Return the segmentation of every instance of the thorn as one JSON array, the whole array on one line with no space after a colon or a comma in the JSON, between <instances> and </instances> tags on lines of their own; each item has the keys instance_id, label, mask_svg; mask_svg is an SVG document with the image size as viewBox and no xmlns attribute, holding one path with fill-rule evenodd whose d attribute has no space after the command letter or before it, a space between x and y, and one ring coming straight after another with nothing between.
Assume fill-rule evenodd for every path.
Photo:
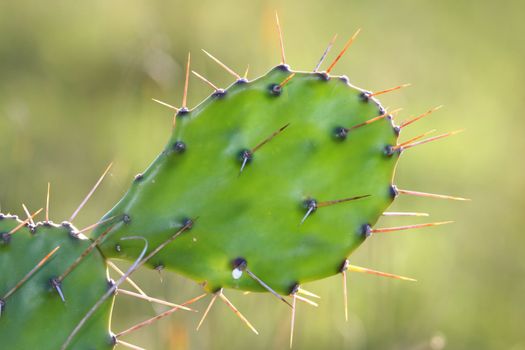
<instances>
[{"instance_id":1,"label":"thorn","mask_svg":"<svg viewBox=\"0 0 525 350\"><path fill-rule=\"evenodd\" d=\"M60 247L60 245L56 247L50 252L33 267L15 286L4 295L1 299L5 301L5 300L19 289L26 281L44 265L57 251Z\"/></svg>"},{"instance_id":2,"label":"thorn","mask_svg":"<svg viewBox=\"0 0 525 350\"><path fill-rule=\"evenodd\" d=\"M203 48L202 51L218 64L229 73L234 76L237 80L240 80L241 78L239 75L227 66L212 55L205 50Z\"/></svg>"},{"instance_id":3,"label":"thorn","mask_svg":"<svg viewBox=\"0 0 525 350\"><path fill-rule=\"evenodd\" d=\"M65 303L66 302L64 294L61 287L61 281L60 281L56 278L52 278L50 281L51 286L57 291L63 303Z\"/></svg>"},{"instance_id":4,"label":"thorn","mask_svg":"<svg viewBox=\"0 0 525 350\"><path fill-rule=\"evenodd\" d=\"M115 342L119 345L121 345L130 349L137 350L146 350L146 349L129 343L119 340L118 340Z\"/></svg>"},{"instance_id":5,"label":"thorn","mask_svg":"<svg viewBox=\"0 0 525 350\"><path fill-rule=\"evenodd\" d=\"M328 201L317 203L317 208L325 207L330 206L332 205L346 202L360 199L368 197L370 197L370 195L360 195L362 196L357 196L341 199Z\"/></svg>"},{"instance_id":6,"label":"thorn","mask_svg":"<svg viewBox=\"0 0 525 350\"><path fill-rule=\"evenodd\" d=\"M382 119L388 116L388 115L395 114L402 110L402 108L398 108L390 112L386 112L376 117L370 119L364 122L351 127L346 129L345 128L346 132L365 126Z\"/></svg>"},{"instance_id":7,"label":"thorn","mask_svg":"<svg viewBox=\"0 0 525 350\"><path fill-rule=\"evenodd\" d=\"M179 110L179 108L175 107L174 106L162 101L152 98L152 100L156 102L173 110L176 112L180 111Z\"/></svg>"},{"instance_id":8,"label":"thorn","mask_svg":"<svg viewBox=\"0 0 525 350\"><path fill-rule=\"evenodd\" d=\"M264 145L266 144L283 131L291 124L289 123L288 123L276 131L274 132L269 136L258 144L253 148L252 147L251 153L255 153L258 150Z\"/></svg>"},{"instance_id":9,"label":"thorn","mask_svg":"<svg viewBox=\"0 0 525 350\"><path fill-rule=\"evenodd\" d=\"M187 230L191 228L194 223L198 218L196 218L192 220L188 220L188 222L170 237L167 240L162 243L141 261L139 262L138 267L142 266L144 264L154 256L167 245L170 243L181 234Z\"/></svg>"},{"instance_id":10,"label":"thorn","mask_svg":"<svg viewBox=\"0 0 525 350\"><path fill-rule=\"evenodd\" d=\"M296 294L295 295L297 299L306 303L312 306L316 307L320 306L317 303L306 298Z\"/></svg>"},{"instance_id":11,"label":"thorn","mask_svg":"<svg viewBox=\"0 0 525 350\"><path fill-rule=\"evenodd\" d=\"M402 280L415 282L418 280L411 278L402 276L384 272L374 270L357 266L353 265L348 265L348 270L354 272L365 273L370 274L397 279Z\"/></svg>"},{"instance_id":12,"label":"thorn","mask_svg":"<svg viewBox=\"0 0 525 350\"><path fill-rule=\"evenodd\" d=\"M343 281L343 289L344 305L345 321L348 322L348 301L347 282L347 273L346 269L341 272L342 273Z\"/></svg>"},{"instance_id":13,"label":"thorn","mask_svg":"<svg viewBox=\"0 0 525 350\"><path fill-rule=\"evenodd\" d=\"M305 201L305 204L307 208L307 212L306 213L303 217L300 223L301 226L310 215L313 212L317 209L317 201L313 199L309 199Z\"/></svg>"},{"instance_id":14,"label":"thorn","mask_svg":"<svg viewBox=\"0 0 525 350\"><path fill-rule=\"evenodd\" d=\"M258 335L259 334L258 332L253 326L245 317L245 316L241 314L238 310L227 298L223 293L223 292L222 288L218 293L218 295L225 304L244 322L254 333Z\"/></svg>"},{"instance_id":15,"label":"thorn","mask_svg":"<svg viewBox=\"0 0 525 350\"><path fill-rule=\"evenodd\" d=\"M245 167L248 162L251 161L252 157L253 157L252 152L248 150L245 150L241 152L241 154L242 164L240 170L239 175L241 174Z\"/></svg>"},{"instance_id":16,"label":"thorn","mask_svg":"<svg viewBox=\"0 0 525 350\"><path fill-rule=\"evenodd\" d=\"M250 65L248 64L243 77L246 81L248 79L247 76L248 78L248 74L250 67Z\"/></svg>"},{"instance_id":17,"label":"thorn","mask_svg":"<svg viewBox=\"0 0 525 350\"><path fill-rule=\"evenodd\" d=\"M301 294L305 294L306 295L314 298L321 299L321 297L300 287L299 286L297 292Z\"/></svg>"},{"instance_id":18,"label":"thorn","mask_svg":"<svg viewBox=\"0 0 525 350\"><path fill-rule=\"evenodd\" d=\"M283 89L281 88L284 87L296 74L295 72L291 74L277 86L279 86L279 89Z\"/></svg>"},{"instance_id":19,"label":"thorn","mask_svg":"<svg viewBox=\"0 0 525 350\"><path fill-rule=\"evenodd\" d=\"M46 203L46 221L48 224L49 220L49 211L50 193L50 182L48 182L47 190Z\"/></svg>"},{"instance_id":20,"label":"thorn","mask_svg":"<svg viewBox=\"0 0 525 350\"><path fill-rule=\"evenodd\" d=\"M198 331L203 323L216 300L217 296L218 298L218 293L214 293L214 294L203 315L199 322L197 327L196 330Z\"/></svg>"},{"instance_id":21,"label":"thorn","mask_svg":"<svg viewBox=\"0 0 525 350\"><path fill-rule=\"evenodd\" d=\"M43 210L43 208L41 208L38 210L28 218L22 222L10 231L9 230L8 235L11 235L15 233L21 228L27 224L31 220Z\"/></svg>"},{"instance_id":22,"label":"thorn","mask_svg":"<svg viewBox=\"0 0 525 350\"><path fill-rule=\"evenodd\" d=\"M112 225L92 242L72 264L59 276L55 279L59 282L57 283L62 283L65 278L72 272L85 257L100 243L112 229L114 225Z\"/></svg>"},{"instance_id":23,"label":"thorn","mask_svg":"<svg viewBox=\"0 0 525 350\"><path fill-rule=\"evenodd\" d=\"M411 86L410 82L406 84L404 84L391 88L376 92L374 92L368 95L370 97L376 96L384 94L407 87Z\"/></svg>"},{"instance_id":24,"label":"thorn","mask_svg":"<svg viewBox=\"0 0 525 350\"><path fill-rule=\"evenodd\" d=\"M403 148L403 146L407 145L420 139L436 131L436 129L432 129L432 130L426 132L411 139L397 145L393 147L392 148L393 151L396 150Z\"/></svg>"},{"instance_id":25,"label":"thorn","mask_svg":"<svg viewBox=\"0 0 525 350\"><path fill-rule=\"evenodd\" d=\"M77 232L79 233L77 234L81 234L91 230L97 227L114 219L115 218L114 216L106 219L93 224L86 227Z\"/></svg>"},{"instance_id":26,"label":"thorn","mask_svg":"<svg viewBox=\"0 0 525 350\"><path fill-rule=\"evenodd\" d=\"M130 277L127 277L126 280L131 286L141 294L144 296L148 296L147 295ZM106 260L106 262L108 265L110 267L115 271L121 276L125 276L124 272L119 269L115 264L108 260Z\"/></svg>"},{"instance_id":27,"label":"thorn","mask_svg":"<svg viewBox=\"0 0 525 350\"><path fill-rule=\"evenodd\" d=\"M110 163L102 175L84 199L79 206L72 215L70 219L69 218L69 222L72 222L93 194L105 177L111 168L113 164L114 163Z\"/></svg>"},{"instance_id":28,"label":"thorn","mask_svg":"<svg viewBox=\"0 0 525 350\"><path fill-rule=\"evenodd\" d=\"M411 216L424 217L428 217L429 215L428 213L416 212L383 212L382 216Z\"/></svg>"},{"instance_id":29,"label":"thorn","mask_svg":"<svg viewBox=\"0 0 525 350\"><path fill-rule=\"evenodd\" d=\"M351 45L358 35L360 33L361 29L358 29L347 42L342 50L335 59L330 65L326 71L327 74L329 74L334 67L347 50Z\"/></svg>"},{"instance_id":30,"label":"thorn","mask_svg":"<svg viewBox=\"0 0 525 350\"><path fill-rule=\"evenodd\" d=\"M407 149L423 144L437 140L443 138L457 134L465 130L462 129L460 130L458 130L443 134L436 136L420 141L409 144L404 146L402 149Z\"/></svg>"},{"instance_id":31,"label":"thorn","mask_svg":"<svg viewBox=\"0 0 525 350\"><path fill-rule=\"evenodd\" d=\"M469 201L471 200L467 198L457 197L446 195L437 194L429 193L414 191L407 190L397 189L397 192L400 194L412 195L416 196L432 198L445 199L455 200L462 201Z\"/></svg>"},{"instance_id":32,"label":"thorn","mask_svg":"<svg viewBox=\"0 0 525 350\"><path fill-rule=\"evenodd\" d=\"M186 70L185 82L184 89L183 97L182 102L182 109L186 109L187 107L187 98L189 79L189 74L190 68L191 56L190 52L188 52L188 56Z\"/></svg>"},{"instance_id":33,"label":"thorn","mask_svg":"<svg viewBox=\"0 0 525 350\"><path fill-rule=\"evenodd\" d=\"M221 90L207 79L202 76L195 71L192 70L192 73L207 84L211 87L216 91L217 91Z\"/></svg>"},{"instance_id":34,"label":"thorn","mask_svg":"<svg viewBox=\"0 0 525 350\"><path fill-rule=\"evenodd\" d=\"M279 19L277 11L275 13L276 22L279 38L280 47L281 53L281 64L286 64L285 54L283 37Z\"/></svg>"},{"instance_id":35,"label":"thorn","mask_svg":"<svg viewBox=\"0 0 525 350\"><path fill-rule=\"evenodd\" d=\"M156 321L165 317L180 309L180 306L179 306L172 308L158 315L129 328L128 329L117 334L116 335L117 339L118 338L125 335L140 329L151 324ZM205 296L206 296L206 294L202 294L202 295L187 301L181 304L183 306L185 306L193 303L199 300Z\"/></svg>"},{"instance_id":36,"label":"thorn","mask_svg":"<svg viewBox=\"0 0 525 350\"><path fill-rule=\"evenodd\" d=\"M453 223L453 221L443 221L445 222L441 222L427 223L410 225L395 227L386 228L372 229L371 232L374 233L383 233L397 231L412 229L422 228L426 227L437 226L446 224Z\"/></svg>"},{"instance_id":37,"label":"thorn","mask_svg":"<svg viewBox=\"0 0 525 350\"><path fill-rule=\"evenodd\" d=\"M260 285L276 297L282 301L289 306L292 307L292 305L283 297L276 292L269 286L263 281L254 274L247 268L245 268L245 270L249 276L259 283Z\"/></svg>"},{"instance_id":38,"label":"thorn","mask_svg":"<svg viewBox=\"0 0 525 350\"><path fill-rule=\"evenodd\" d=\"M25 213L29 221L33 226L34 224L34 222L29 211L25 205L25 204L22 203L22 206Z\"/></svg>"},{"instance_id":39,"label":"thorn","mask_svg":"<svg viewBox=\"0 0 525 350\"><path fill-rule=\"evenodd\" d=\"M71 343L73 339L78 333L84 325L89 319L108 298L113 295L115 291L123 282L132 273L139 267L147 250L149 245L148 240L143 237L137 236L129 236L121 238L121 240L127 240L140 239L144 241L144 246L142 250L137 258L131 266L121 278L113 284L111 286L97 301L82 318L71 332L65 341L62 345L60 349L62 350L66 350Z\"/></svg>"},{"instance_id":40,"label":"thorn","mask_svg":"<svg viewBox=\"0 0 525 350\"><path fill-rule=\"evenodd\" d=\"M292 305L291 323L290 338L290 349L292 348L293 344L293 339L295 324L295 318L296 304L296 300L297 298L296 293L291 294L293 298Z\"/></svg>"},{"instance_id":41,"label":"thorn","mask_svg":"<svg viewBox=\"0 0 525 350\"><path fill-rule=\"evenodd\" d=\"M119 293L130 296L150 302L159 304L171 307L172 308L179 308L183 310L196 312L196 310L187 307L182 305L176 304L170 302L155 298L149 296L136 293L127 290L121 289L117 289L117 293Z\"/></svg>"},{"instance_id":42,"label":"thorn","mask_svg":"<svg viewBox=\"0 0 525 350\"><path fill-rule=\"evenodd\" d=\"M337 37L337 35L336 33L330 41L327 47L323 53L319 61L313 71L316 72L317 72L324 60L334 44Z\"/></svg>"},{"instance_id":43,"label":"thorn","mask_svg":"<svg viewBox=\"0 0 525 350\"><path fill-rule=\"evenodd\" d=\"M401 129L421 119L438 110L442 108L443 106L441 105L436 107L435 107L418 116L403 122L399 127Z\"/></svg>"}]
</instances>

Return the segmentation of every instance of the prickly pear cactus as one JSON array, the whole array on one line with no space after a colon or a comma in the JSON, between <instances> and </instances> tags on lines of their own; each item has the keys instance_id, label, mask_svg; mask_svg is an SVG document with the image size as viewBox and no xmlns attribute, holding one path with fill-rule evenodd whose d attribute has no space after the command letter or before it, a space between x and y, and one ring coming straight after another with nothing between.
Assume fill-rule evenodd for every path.
<instances>
[{"instance_id":1,"label":"prickly pear cactus","mask_svg":"<svg viewBox=\"0 0 525 350\"><path fill-rule=\"evenodd\" d=\"M390 117L374 98L369 98L366 92L351 85L346 77L333 77L323 73L294 72L282 64L255 81L239 80L226 90L217 92L193 110L179 110L172 137L161 154L143 174L136 177L129 191L108 216L125 215L128 220L117 226L101 246L104 254L114 258L135 259L140 247L133 242L121 243L120 238L135 233L145 236L153 247L158 246L190 221L194 221L177 238L147 262L152 266L165 266L204 284L209 292L225 287L253 291L265 291L261 283L247 275L239 276L245 267L275 291L285 295L291 293L297 284L330 276L340 272L345 260L370 234L371 227L393 200L392 181L399 152L387 153L389 147L397 144L398 132ZM281 83L293 75L282 88Z\"/></svg>"},{"instance_id":2,"label":"prickly pear cactus","mask_svg":"<svg viewBox=\"0 0 525 350\"><path fill-rule=\"evenodd\" d=\"M60 283L59 289L65 302L61 298L55 287L59 276L63 275L67 267L72 265L91 243L69 224L57 225L50 223L31 225L25 225L15 217L1 215L0 220L0 264L2 271L0 282L0 349L59 349L79 322L90 309L110 287L105 260L101 254L95 249L88 254L82 262L67 274ZM79 335L72 340L70 349L113 349L113 341L109 329L113 300L112 296L106 300L87 321Z\"/></svg>"},{"instance_id":3,"label":"prickly pear cactus","mask_svg":"<svg viewBox=\"0 0 525 350\"><path fill-rule=\"evenodd\" d=\"M164 149L144 173L137 175L126 194L97 225L90 240L69 224L56 225L48 221L33 224L30 217L24 223L12 216L0 216L0 265L3 271L0 282L0 344L7 349L110 349L119 344L134 349L141 349L119 338L185 307L149 297L128 278L131 273L144 264L156 269L168 268L194 280L214 295L201 320L200 326L216 297L220 297L252 330L257 331L223 294L224 288L271 293L294 308L296 298L315 304L296 293L314 295L300 288L301 284L341 273L345 279L347 270L407 279L403 277L350 265L348 258L371 234L437 225L442 223L421 224L377 229L373 227L381 215L421 215L417 213L384 213L399 193L456 200L460 198L397 189L392 183L397 163L402 150L451 135L445 134L421 140L424 134L399 144L398 139L402 129L425 116L433 110L395 126L392 113L382 107L375 96L401 87L374 93L353 86L345 76L335 76L328 74L354 39L355 34L325 72L317 72L329 49L313 72L293 71L285 63L281 36L282 63L261 77L250 81L224 66L237 80L227 89L219 89L196 73L216 90L212 95L192 110L186 108L189 67L188 59L183 107L176 110L171 138ZM122 293L170 306L169 310L113 336L109 329L114 293ZM132 267L115 283L110 283L107 271L111 258L133 261ZM117 288L125 279L136 288L137 293ZM202 295L183 303L190 304L200 299ZM293 306L284 298L293 295ZM72 217L77 213L92 193L94 188Z\"/></svg>"}]
</instances>

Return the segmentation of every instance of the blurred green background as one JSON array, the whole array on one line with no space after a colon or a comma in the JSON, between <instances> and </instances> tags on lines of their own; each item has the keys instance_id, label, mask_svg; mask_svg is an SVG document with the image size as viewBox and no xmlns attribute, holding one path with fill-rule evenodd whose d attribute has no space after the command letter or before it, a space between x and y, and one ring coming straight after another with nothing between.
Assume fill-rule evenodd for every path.
<instances>
[{"instance_id":1,"label":"blurred green background","mask_svg":"<svg viewBox=\"0 0 525 350\"><path fill-rule=\"evenodd\" d=\"M222 87L232 82L231 77L199 51L204 47L240 73L250 64L250 77L257 77L279 62L279 54L273 12L278 9L283 27L288 62L296 69L312 70L334 32L340 36L329 59L333 58L344 42L359 26L364 30L333 73L348 75L354 84L376 91L409 81L414 86L380 98L386 107L404 107L399 120L443 103L446 108L406 130L404 139L435 127L441 132L465 127L466 133L404 153L395 182L402 188L472 197L472 203L402 197L392 209L430 212L432 220L456 220L454 225L373 237L352 257L355 264L415 277L417 284L354 274L349 277L350 322L344 323L341 280L337 277L304 286L324 297L318 310L302 303L298 310L294 349L525 349L525 272L523 219L525 180L523 159L525 120L522 115L525 89L524 1L331 1L145 1L132 0L68 2L69 1L0 1L0 200L2 211L22 214L21 201L34 211L44 205L47 181L52 182L51 217L58 222L68 218L109 162L116 162L109 177L76 220L78 228L94 222L121 197L135 174L143 170L162 148L170 133L171 111L151 101L152 97L180 106L186 52L192 51L192 67ZM130 336L126 340L149 349L287 349L290 311L268 295L244 295L229 291L228 295L262 333L255 337L222 303L218 303L199 332L194 331L200 315L180 312ZM162 283L156 272L140 271L135 277L151 295L179 303L201 292L195 283L164 272ZM122 296L117 301L113 331L119 331L164 309ZM192 107L211 92L205 84L192 77L188 104ZM409 218L384 218L379 226L413 223ZM195 305L203 311L207 300Z\"/></svg>"}]
</instances>

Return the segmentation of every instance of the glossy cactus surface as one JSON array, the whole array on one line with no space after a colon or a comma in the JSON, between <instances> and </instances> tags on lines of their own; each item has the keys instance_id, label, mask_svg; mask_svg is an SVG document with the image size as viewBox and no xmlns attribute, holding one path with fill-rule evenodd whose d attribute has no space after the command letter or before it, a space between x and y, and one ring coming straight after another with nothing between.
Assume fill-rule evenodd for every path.
<instances>
[{"instance_id":1,"label":"glossy cactus surface","mask_svg":"<svg viewBox=\"0 0 525 350\"><path fill-rule=\"evenodd\" d=\"M191 229L188 225L176 239L150 259L148 264L172 269L205 285L209 292L225 287L253 291L264 291L263 286L253 278L231 272L242 262L256 276L280 294L289 294L296 284L318 279L339 273L345 259L360 245L370 232L370 228L393 200L391 185L398 154L387 154L388 145L396 145L398 134L389 115L369 93L349 84L347 77L334 77L323 73L293 72L282 64L254 81L239 80L227 89L215 93L191 111L178 111L172 137L162 152L144 173L136 177L129 191L106 216L126 215L127 220L115 227L102 244L104 255L134 260L142 247L134 242L120 242L119 238L138 233L149 240L151 251L192 220ZM106 227L100 226L98 232L103 232Z\"/></svg>"}]
</instances>

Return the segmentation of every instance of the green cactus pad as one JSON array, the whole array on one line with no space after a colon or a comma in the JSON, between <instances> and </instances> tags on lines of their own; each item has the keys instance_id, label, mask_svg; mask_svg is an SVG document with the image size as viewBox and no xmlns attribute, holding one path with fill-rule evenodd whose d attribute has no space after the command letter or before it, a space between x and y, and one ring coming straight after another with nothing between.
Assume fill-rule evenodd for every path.
<instances>
[{"instance_id":1,"label":"green cactus pad","mask_svg":"<svg viewBox=\"0 0 525 350\"><path fill-rule=\"evenodd\" d=\"M133 241L121 242L120 237L139 235L147 238L152 251L193 219L193 225L147 261L150 266L162 266L176 271L202 284L211 292L224 287L252 291L265 291L259 282L245 273L237 279L231 274L236 262L246 262L248 270L280 294L289 294L296 284L323 278L339 273L343 262L370 234L370 228L394 199L391 186L398 155L385 152L389 145L396 145L398 134L389 115L354 130L349 128L386 113L377 101L364 91L349 84L345 77L333 77L319 73L297 72L282 88L278 85L292 74L287 66L278 66L262 77L252 81L239 80L224 91L218 91L192 110L179 110L172 137L164 150L142 175L137 176L128 192L106 216L126 215L124 222L116 225L100 247L107 257L135 260L142 246ZM367 197L330 205L326 203L357 196ZM270 138L269 142L254 151L255 146ZM95 235L104 231L108 226L101 225ZM301 224L310 204L311 213Z\"/></svg>"},{"instance_id":2,"label":"green cactus pad","mask_svg":"<svg viewBox=\"0 0 525 350\"><path fill-rule=\"evenodd\" d=\"M57 277L81 255L91 242L81 236L75 234L76 230L68 224L56 225L49 223L23 227L8 237L7 233L21 222L15 217L1 215L0 220L0 232L3 238L0 243L0 265L2 269L2 278L0 278L0 299L20 281L48 254L56 247L61 246L34 274L13 293L5 299L0 318L0 348L16 350L37 349L46 349L55 350L60 348L75 327L88 311L108 289L108 278L104 259L100 253L95 249L81 261L73 271L64 278L60 288L66 298L64 303L57 292L51 285L50 280ZM114 347L109 328L113 298L109 298L86 323L79 334L72 341L70 349L110 349Z\"/></svg>"}]
</instances>

